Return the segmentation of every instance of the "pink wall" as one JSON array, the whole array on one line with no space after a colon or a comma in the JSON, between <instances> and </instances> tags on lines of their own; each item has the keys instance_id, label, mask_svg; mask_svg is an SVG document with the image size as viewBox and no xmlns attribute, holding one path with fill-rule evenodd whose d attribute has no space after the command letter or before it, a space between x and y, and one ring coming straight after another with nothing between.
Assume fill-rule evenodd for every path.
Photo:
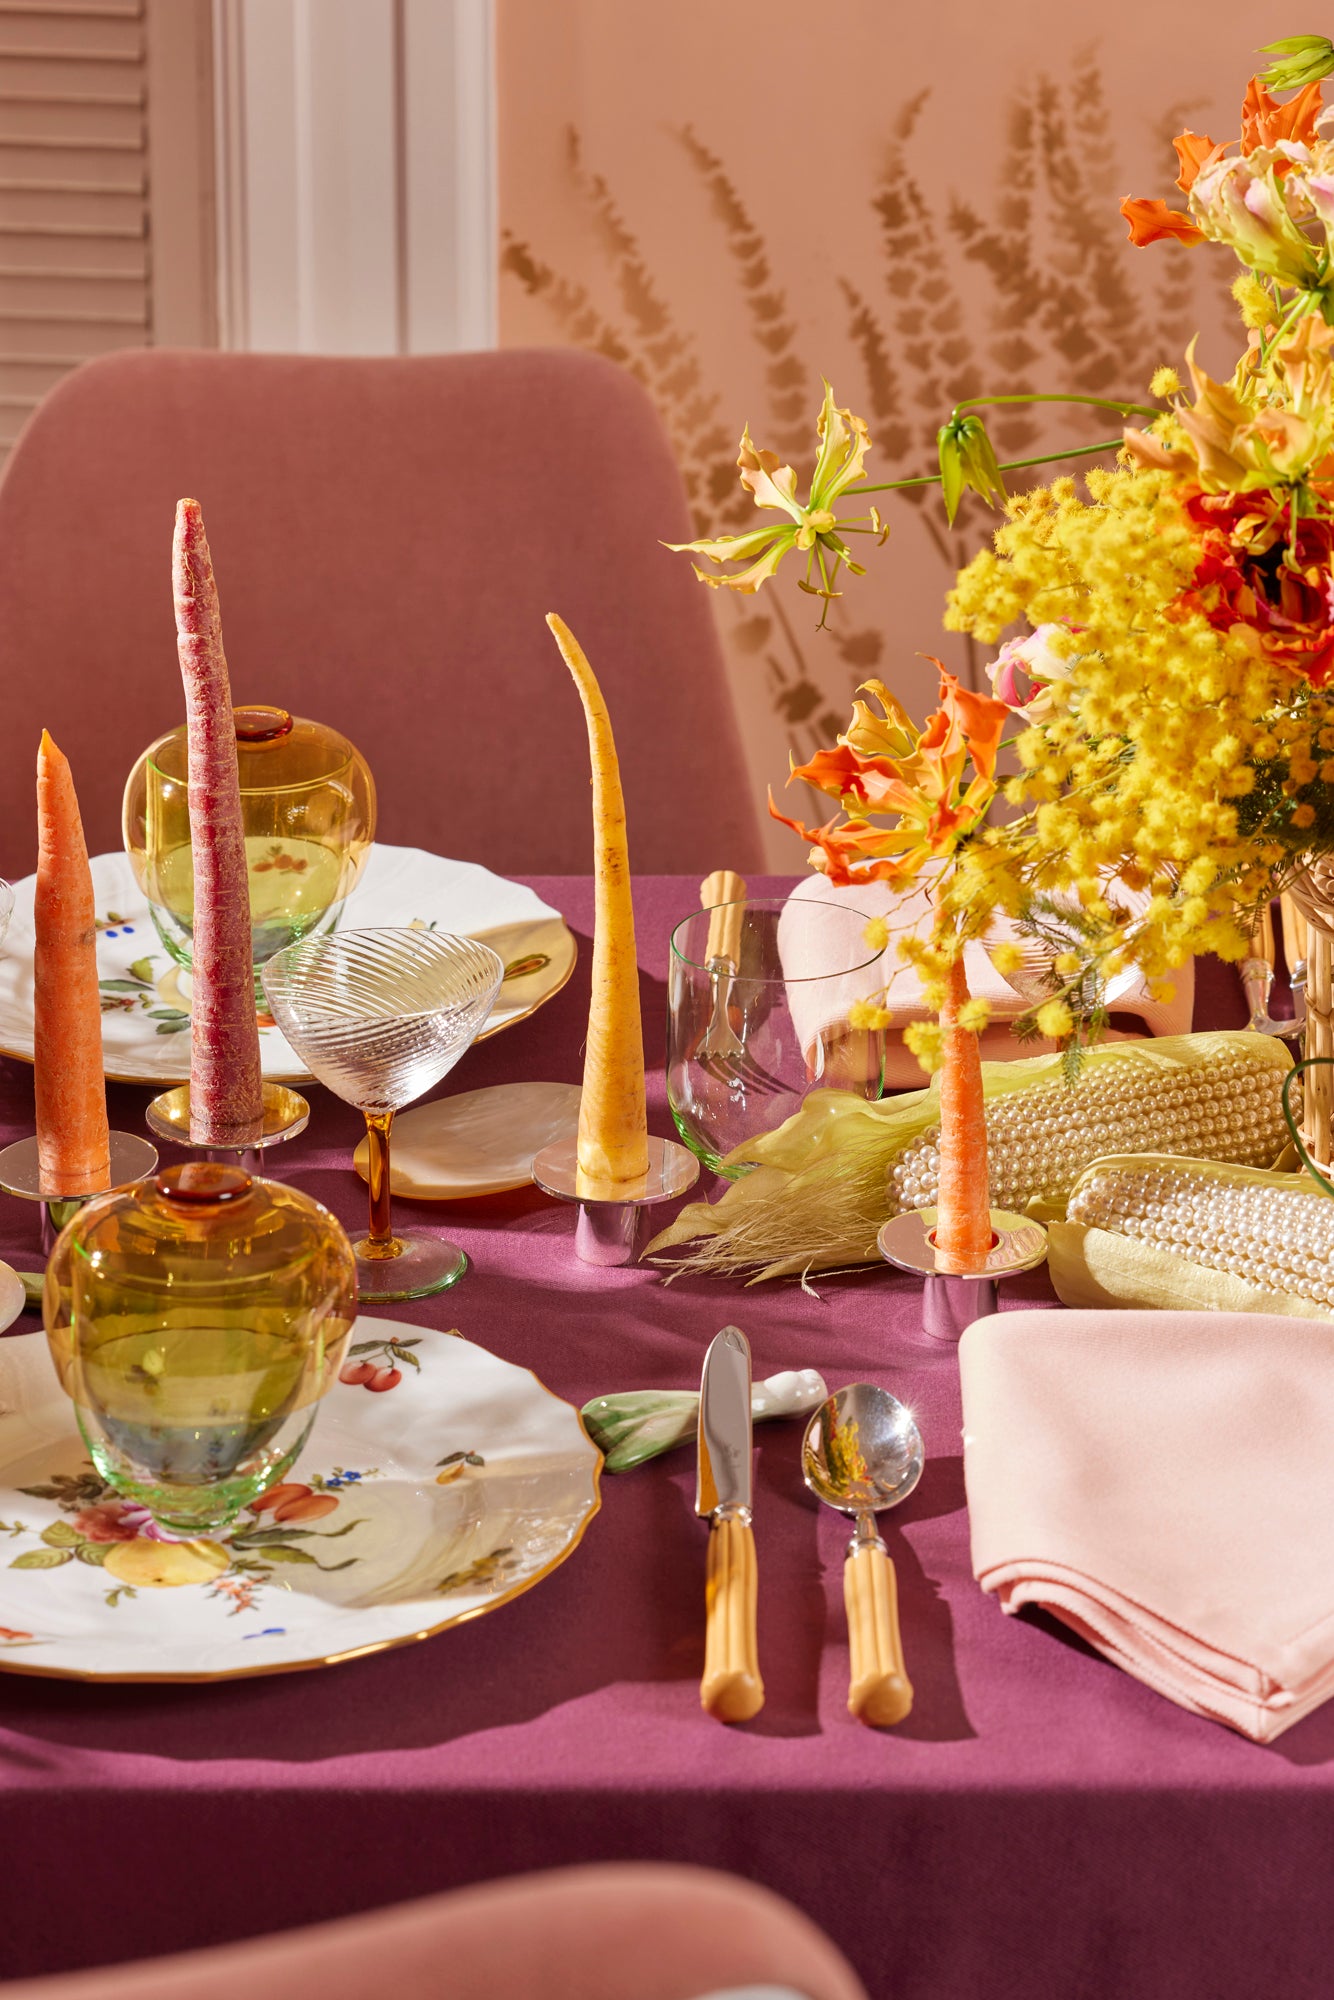
<instances>
[{"instance_id":1,"label":"pink wall","mask_svg":"<svg viewBox=\"0 0 1334 2000\"><path fill-rule=\"evenodd\" d=\"M1238 267L1222 249L1131 248L1116 206L1123 193L1173 195L1171 135L1185 125L1231 139L1257 44L1311 25L1282 0L1120 0L1116 3L849 0L835 9L777 0L499 0L501 337L504 344L578 343L615 354L645 379L674 437L702 533L760 524L734 473L740 424L809 474L821 375L871 423L873 479L933 470L935 430L956 397L1022 387L1134 396L1198 328L1205 360L1227 369L1235 346L1227 290ZM878 673L919 710L930 706L935 679L921 652L975 676L981 666L939 624L950 575L990 531L987 510L971 506L949 534L938 504L891 500L892 539L817 635L818 608L785 572L756 597L715 597L758 791L841 724L855 682ZM1069 411L1050 426L995 424L1008 456L1027 456L1047 436L1080 443L1116 428ZM792 836L775 829L774 859L794 863Z\"/></svg>"}]
</instances>

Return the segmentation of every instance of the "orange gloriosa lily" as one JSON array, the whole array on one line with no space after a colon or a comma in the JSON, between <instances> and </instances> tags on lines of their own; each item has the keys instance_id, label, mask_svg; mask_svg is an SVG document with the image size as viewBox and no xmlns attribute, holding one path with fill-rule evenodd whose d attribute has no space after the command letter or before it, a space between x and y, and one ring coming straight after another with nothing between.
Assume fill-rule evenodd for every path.
<instances>
[{"instance_id":1,"label":"orange gloriosa lily","mask_svg":"<svg viewBox=\"0 0 1334 2000\"><path fill-rule=\"evenodd\" d=\"M1323 108L1321 84L1318 79L1309 83L1291 100L1282 105L1272 96L1258 76L1253 76L1249 82L1242 110L1241 152L1247 154L1262 148L1271 148L1285 141L1309 145L1317 138L1316 124Z\"/></svg>"},{"instance_id":2,"label":"orange gloriosa lily","mask_svg":"<svg viewBox=\"0 0 1334 2000\"><path fill-rule=\"evenodd\" d=\"M790 774L839 800L845 816L815 828L782 814L770 797L771 815L794 830L813 848L812 865L837 885L877 879L906 884L928 861L948 856L981 825L996 790L996 758L1010 712L1004 703L964 688L934 660L940 671L940 707L918 735L895 703L882 724L862 701L856 704L853 727L832 750L822 750ZM854 735L891 744L898 754L863 751L850 739ZM866 817L867 811L896 816L897 824L879 826ZM880 683L869 683L864 691L880 694ZM973 776L965 784L966 768L971 762Z\"/></svg>"}]
</instances>

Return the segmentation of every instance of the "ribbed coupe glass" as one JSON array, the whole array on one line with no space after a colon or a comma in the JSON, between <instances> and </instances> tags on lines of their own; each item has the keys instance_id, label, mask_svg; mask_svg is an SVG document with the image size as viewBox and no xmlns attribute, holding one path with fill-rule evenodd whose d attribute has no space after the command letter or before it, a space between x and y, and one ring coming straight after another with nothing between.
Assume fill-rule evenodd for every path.
<instances>
[{"instance_id":1,"label":"ribbed coupe glass","mask_svg":"<svg viewBox=\"0 0 1334 2000\"><path fill-rule=\"evenodd\" d=\"M394 1231L391 1218L390 1131L395 1112L430 1090L455 1066L485 1021L504 977L500 955L473 939L427 929L379 928L334 933L290 946L262 967L263 989L276 1023L316 1078L365 1115L369 1146L370 1226L366 1237L354 1243L361 1301L389 1301L425 1296L453 1285L468 1267L465 1254L453 1244L420 1231Z\"/></svg>"}]
</instances>

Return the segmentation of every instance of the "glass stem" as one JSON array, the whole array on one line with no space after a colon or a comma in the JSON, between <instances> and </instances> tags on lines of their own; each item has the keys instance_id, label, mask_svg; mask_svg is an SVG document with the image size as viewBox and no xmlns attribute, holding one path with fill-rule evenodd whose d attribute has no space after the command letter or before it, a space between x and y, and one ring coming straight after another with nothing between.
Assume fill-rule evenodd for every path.
<instances>
[{"instance_id":1,"label":"glass stem","mask_svg":"<svg viewBox=\"0 0 1334 2000\"><path fill-rule=\"evenodd\" d=\"M390 1133L394 1113L366 1113L368 1144L369 1229L364 1253L371 1257L391 1258L397 1254L399 1247L393 1236L391 1218Z\"/></svg>"}]
</instances>

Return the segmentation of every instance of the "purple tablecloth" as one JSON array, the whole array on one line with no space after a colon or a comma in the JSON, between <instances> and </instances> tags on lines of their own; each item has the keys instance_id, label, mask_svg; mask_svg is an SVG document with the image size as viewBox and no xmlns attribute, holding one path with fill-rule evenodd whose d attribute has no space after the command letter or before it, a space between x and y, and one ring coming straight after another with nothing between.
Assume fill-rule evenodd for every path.
<instances>
[{"instance_id":1,"label":"purple tablecloth","mask_svg":"<svg viewBox=\"0 0 1334 2000\"><path fill-rule=\"evenodd\" d=\"M1174 1707L1049 1624L1006 1619L970 1580L956 1359L921 1336L914 1285L880 1270L823 1281L818 1300L791 1284L753 1290L580 1266L571 1257L572 1214L528 1192L410 1213L416 1223L447 1223L475 1260L465 1284L442 1300L393 1309L425 1328L451 1328L536 1371L575 1403L612 1388L695 1383L707 1338L733 1316L750 1332L758 1374L814 1363L834 1385L866 1375L892 1386L919 1414L929 1457L921 1487L888 1522L916 1706L901 1728L877 1735L849 1719L841 1578L846 1530L803 1491L794 1424L758 1430L757 1516L766 1707L753 1725L725 1730L699 1710L705 1532L692 1513L693 1453L603 1481L604 1508L571 1560L524 1598L434 1640L325 1671L204 1686L93 1686L0 1676L0 1859L4 1888L0 1962L12 1974L89 1964L246 1935L537 1866L627 1855L692 1860L751 1875L792 1897L842 1944L876 1996L1134 1996L1134 2000L1327 1995L1334 1980L1334 1705L1264 1749ZM577 1079L587 991L587 946L568 990L528 1023L472 1051L445 1089L515 1078ZM349 1166L358 1118L316 1089L311 1131L284 1150L280 1171L354 1222L365 1197ZM667 929L692 906L693 883L647 879L636 891L649 1063L662 1062ZM1217 966L1201 976L1200 1025L1243 1024L1234 978ZM32 1128L31 1072L0 1062L3 1137ZM34 1211L0 1204L0 1255L37 1262ZM592 900L585 881L536 883L586 941ZM135 1129L148 1092L116 1086L113 1118ZM1009 1304L1051 1300L1041 1276L1012 1286ZM659 1075L652 1086L653 1127L669 1131Z\"/></svg>"}]
</instances>

